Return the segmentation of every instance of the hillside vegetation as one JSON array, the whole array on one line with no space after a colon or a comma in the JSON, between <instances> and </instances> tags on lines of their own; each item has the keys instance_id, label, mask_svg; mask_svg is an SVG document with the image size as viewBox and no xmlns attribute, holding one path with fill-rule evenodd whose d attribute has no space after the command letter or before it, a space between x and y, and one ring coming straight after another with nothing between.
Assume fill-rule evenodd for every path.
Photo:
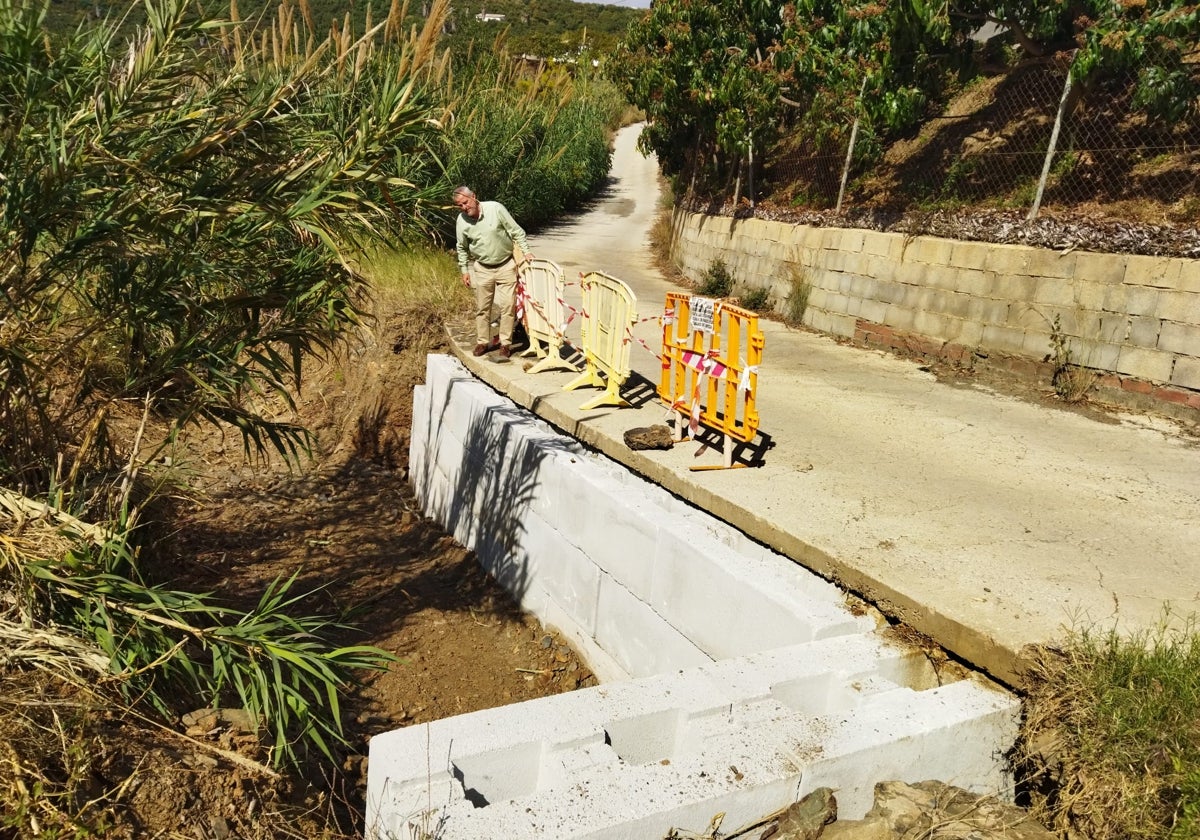
<instances>
[{"instance_id":1,"label":"hillside vegetation","mask_svg":"<svg viewBox=\"0 0 1200 840\"><path fill-rule=\"evenodd\" d=\"M529 54L548 59L577 59L581 51L602 59L611 53L631 22L644 15L646 11L610 5L559 0L470 0L446 8L439 44L463 58L471 51L489 54L497 37L507 37L507 50L514 55ZM332 27L342 29L348 17L353 31L362 32L368 19L376 21L396 15L406 28L423 27L430 14L431 0L356 2L352 0L307 0L293 3L299 14L311 20L315 31L322 34ZM134 26L145 21L144 11L136 4L131 7L125 0L55 0L48 6L47 25L51 32L66 33L101 20L120 20ZM208 0L202 4L207 17L224 18L232 16L250 22L274 15L277 7L273 0L239 0L219 2ZM504 15L504 21L480 21L476 17L483 13Z\"/></svg>"},{"instance_id":2,"label":"hillside vegetation","mask_svg":"<svg viewBox=\"0 0 1200 840\"><path fill-rule=\"evenodd\" d=\"M649 15L634 23L614 61L613 76L651 120L642 147L655 153L688 201L736 212L742 203L769 203L769 213L819 211L827 224L849 208L855 225L888 226L902 217L964 208L1009 211L998 225L1010 225L1041 206L1115 219L1194 226L1200 199L1200 174L1194 150L1200 140L1200 9L1170 0L1114 4L1105 2L997 3L981 0L948 4L803 1L784 5L657 0Z\"/></svg>"}]
</instances>

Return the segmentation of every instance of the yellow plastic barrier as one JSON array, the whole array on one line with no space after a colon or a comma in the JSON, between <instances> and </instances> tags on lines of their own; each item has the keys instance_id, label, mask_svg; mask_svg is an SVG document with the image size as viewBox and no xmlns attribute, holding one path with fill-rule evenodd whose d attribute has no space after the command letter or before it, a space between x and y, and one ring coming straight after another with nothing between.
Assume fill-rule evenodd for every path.
<instances>
[{"instance_id":1,"label":"yellow plastic barrier","mask_svg":"<svg viewBox=\"0 0 1200 840\"><path fill-rule=\"evenodd\" d=\"M663 320L662 374L658 390L659 397L672 409L677 437L684 438L681 427L684 416L688 418L688 437L694 437L701 424L723 435L723 466L693 466L693 470L728 468L745 465L732 463L734 441L752 443L758 432L759 418L755 405L758 370L765 341L755 313L722 301L668 292Z\"/></svg>"},{"instance_id":2,"label":"yellow plastic barrier","mask_svg":"<svg viewBox=\"0 0 1200 840\"><path fill-rule=\"evenodd\" d=\"M585 362L585 370L581 375L564 386L562 390L572 390L583 386L602 387L606 391L579 406L583 411L603 405L626 407L630 404L620 396L619 390L630 374L630 348L629 337L636 318L636 296L624 282L600 272L591 272L581 276L582 298L581 344Z\"/></svg>"},{"instance_id":3,"label":"yellow plastic barrier","mask_svg":"<svg viewBox=\"0 0 1200 840\"><path fill-rule=\"evenodd\" d=\"M563 298L565 281L562 269L552 261L538 258L528 262L522 274L525 293L525 306L524 321L529 340L529 347L520 354L524 356L536 356L539 360L529 368L528 373L539 373L546 370L564 370L577 371L578 367L560 356L563 340Z\"/></svg>"}]
</instances>

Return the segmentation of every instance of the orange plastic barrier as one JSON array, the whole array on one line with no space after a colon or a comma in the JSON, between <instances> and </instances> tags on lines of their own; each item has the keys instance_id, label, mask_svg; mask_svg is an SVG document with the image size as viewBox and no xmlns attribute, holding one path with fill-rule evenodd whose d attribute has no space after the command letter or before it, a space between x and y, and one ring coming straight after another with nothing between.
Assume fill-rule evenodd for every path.
<instances>
[{"instance_id":1,"label":"orange plastic barrier","mask_svg":"<svg viewBox=\"0 0 1200 840\"><path fill-rule=\"evenodd\" d=\"M751 443L758 433L759 417L755 405L758 369L761 361L764 341L756 313L721 301L672 292L667 294L663 320L662 373L657 395L672 408L677 437L682 438L683 419L687 417L687 436L694 438L701 424L723 435L723 467L691 467L695 469L717 469L745 465L732 463L734 441Z\"/></svg>"},{"instance_id":2,"label":"orange plastic barrier","mask_svg":"<svg viewBox=\"0 0 1200 840\"><path fill-rule=\"evenodd\" d=\"M601 272L592 272L581 276L582 299L581 348L584 355L585 369L581 375L564 386L563 391L585 386L605 388L603 393L582 404L580 408L586 410L605 405L626 407L630 404L620 396L619 390L630 374L630 349L628 337L636 320L637 297L624 282Z\"/></svg>"}]
</instances>

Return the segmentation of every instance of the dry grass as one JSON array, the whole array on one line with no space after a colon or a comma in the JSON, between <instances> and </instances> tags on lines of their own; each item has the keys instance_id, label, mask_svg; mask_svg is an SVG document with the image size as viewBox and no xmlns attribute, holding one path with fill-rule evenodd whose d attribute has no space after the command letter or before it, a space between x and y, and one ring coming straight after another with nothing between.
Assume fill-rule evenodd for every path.
<instances>
[{"instance_id":1,"label":"dry grass","mask_svg":"<svg viewBox=\"0 0 1200 840\"><path fill-rule=\"evenodd\" d=\"M1097 840L1182 840L1200 835L1200 643L1193 620L1173 621L1167 616L1158 630L1133 637L1090 631L1075 632L1062 649L1037 651L1026 708L1026 719L1015 759L1029 781L1032 809L1042 823L1065 835Z\"/></svg>"}]
</instances>

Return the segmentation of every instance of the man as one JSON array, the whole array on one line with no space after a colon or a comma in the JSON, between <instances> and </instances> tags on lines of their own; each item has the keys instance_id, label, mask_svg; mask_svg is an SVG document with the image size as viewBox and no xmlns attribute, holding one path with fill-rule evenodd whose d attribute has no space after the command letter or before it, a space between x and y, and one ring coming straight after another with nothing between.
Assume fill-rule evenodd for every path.
<instances>
[{"instance_id":1,"label":"man","mask_svg":"<svg viewBox=\"0 0 1200 840\"><path fill-rule=\"evenodd\" d=\"M511 344L515 318L514 311L517 282L517 264L514 258L514 242L520 249L524 259L532 259L525 232L501 203L494 201L480 201L469 187L459 186L454 190L453 199L460 212L456 222L456 251L463 282L475 291L477 344L472 352L477 357L497 349L504 358L512 356ZM500 311L499 336L493 338L491 325L493 305Z\"/></svg>"}]
</instances>

